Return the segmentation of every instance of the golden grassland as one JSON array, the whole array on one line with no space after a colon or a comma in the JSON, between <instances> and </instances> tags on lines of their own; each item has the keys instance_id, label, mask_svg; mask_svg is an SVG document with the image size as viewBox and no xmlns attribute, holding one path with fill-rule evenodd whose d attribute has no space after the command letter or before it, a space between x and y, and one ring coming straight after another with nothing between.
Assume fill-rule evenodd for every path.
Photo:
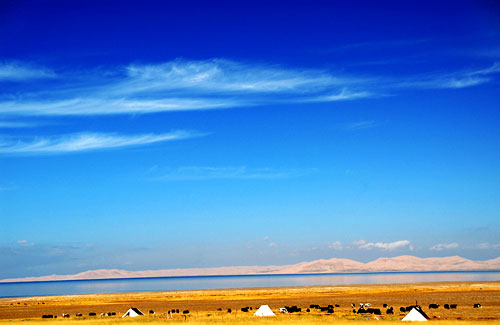
<instances>
[{"instance_id":1,"label":"golden grassland","mask_svg":"<svg viewBox=\"0 0 500 325\"><path fill-rule=\"evenodd\" d=\"M366 323L367 320L382 323L390 323L399 322L405 314L399 312L399 306L414 305L416 300L432 320L438 321L442 324L463 324L500 323L500 282L455 282L377 285L359 285L271 288L229 289L127 293L11 298L0 299L0 323L17 323L44 324L48 321L81 324L137 324L167 322L188 322L198 324L254 324L282 323L299 324L346 323L351 324ZM352 312L351 303L371 303L372 307L380 308L383 314L379 316L369 315L357 315ZM253 317L253 313L261 304L268 304L277 315L270 318ZM333 315L313 309L309 314L305 310L311 303L323 306L338 304ZM147 315L136 318L120 318L131 305L140 309ZM296 305L304 310L300 313L288 314L279 314L278 309L284 306ZM394 315L387 315L382 307L383 303L394 307ZM457 309L446 310L442 307L445 303L458 305ZM117 312L117 317L99 317L100 313ZM429 303L436 303L442 306L436 310L427 309ZM57 315L58 319L40 319L43 314ZM168 310L179 309L181 313L169 317ZM253 307L249 313L242 312L241 307ZM60 318L63 312L71 315L70 319ZM473 308L473 303L479 303L484 307L480 309ZM148 315L149 310L155 310L155 317ZM182 315L182 310L190 310L187 316ZM75 318L75 313L83 313L83 317ZM91 312L95 312L97 317L87 316ZM228 308L232 308L232 313L227 313Z\"/></svg>"}]
</instances>

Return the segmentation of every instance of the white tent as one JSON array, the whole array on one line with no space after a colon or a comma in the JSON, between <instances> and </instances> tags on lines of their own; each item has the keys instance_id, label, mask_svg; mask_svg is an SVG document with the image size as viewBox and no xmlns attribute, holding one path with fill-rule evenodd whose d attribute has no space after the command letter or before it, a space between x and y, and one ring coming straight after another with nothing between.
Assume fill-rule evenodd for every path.
<instances>
[{"instance_id":1,"label":"white tent","mask_svg":"<svg viewBox=\"0 0 500 325\"><path fill-rule=\"evenodd\" d=\"M261 316L259 317L268 316L275 316L275 315L269 307L268 305L262 305L254 314L254 316Z\"/></svg>"},{"instance_id":2,"label":"white tent","mask_svg":"<svg viewBox=\"0 0 500 325\"><path fill-rule=\"evenodd\" d=\"M401 320L404 321L427 321L428 319L427 315L420 309L414 308L412 308L410 312Z\"/></svg>"},{"instance_id":3,"label":"white tent","mask_svg":"<svg viewBox=\"0 0 500 325\"><path fill-rule=\"evenodd\" d=\"M135 317L144 315L138 308L132 307L121 317Z\"/></svg>"}]
</instances>

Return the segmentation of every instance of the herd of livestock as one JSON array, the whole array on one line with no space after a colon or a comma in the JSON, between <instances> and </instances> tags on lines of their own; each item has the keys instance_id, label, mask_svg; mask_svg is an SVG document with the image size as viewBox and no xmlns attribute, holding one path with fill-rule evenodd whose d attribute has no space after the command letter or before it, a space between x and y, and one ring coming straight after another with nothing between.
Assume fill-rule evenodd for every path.
<instances>
[{"instance_id":1,"label":"herd of livestock","mask_svg":"<svg viewBox=\"0 0 500 325\"><path fill-rule=\"evenodd\" d=\"M351 306L353 314L365 314L382 315L383 311L379 308L373 308L370 303L360 303L358 308L356 308L357 305L353 303ZM337 304L333 305L321 306L316 304L312 304L304 310L307 314L313 311L313 310L330 314L334 313L336 308L341 306ZM280 313L286 314L299 313L303 312L303 308L293 305L295 306L286 306L279 308ZM183 310L182 312L178 309L171 309L165 314L171 317L175 314L181 314L185 316L189 314L190 310ZM399 307L400 313L406 313L415 308L422 309L418 304L414 305ZM386 304L382 304L385 310L385 314L390 315L394 314L394 307L390 307ZM99 317L112 317L117 315L116 312L99 313ZM443 309L457 309L457 304L444 304ZM253 307L246 306L241 308L241 312L247 313L253 310ZM427 307L430 309L438 309L441 305L432 303ZM57 315L47 314L49 315L42 315L42 318L57 318ZM97 313L93 312L88 313L88 317L98 317ZM472 306L475 308L482 308L482 304L476 303ZM70 318L69 314L64 313L60 316L64 318ZM149 315L155 316L155 310L149 310ZM83 313L77 313L74 317L84 317ZM234 311L230 308L225 312L231 313ZM222 312L223 308L217 308L217 311ZM132 308L142 314L137 308Z\"/></svg>"}]
</instances>

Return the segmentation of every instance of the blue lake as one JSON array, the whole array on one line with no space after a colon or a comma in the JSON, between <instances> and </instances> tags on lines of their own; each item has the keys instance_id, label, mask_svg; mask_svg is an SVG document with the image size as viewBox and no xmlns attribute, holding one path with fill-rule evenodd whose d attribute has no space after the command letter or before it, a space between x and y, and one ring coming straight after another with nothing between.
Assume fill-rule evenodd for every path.
<instances>
[{"instance_id":1,"label":"blue lake","mask_svg":"<svg viewBox=\"0 0 500 325\"><path fill-rule=\"evenodd\" d=\"M81 294L153 291L187 290L208 289L239 288L298 286L340 285L355 284L377 284L400 283L459 281L500 281L500 271L478 271L476 272L389 272L379 273L329 274L257 275L231 276L202 276L147 278L90 280L54 281L32 282L0 283L0 297L12 297Z\"/></svg>"}]
</instances>

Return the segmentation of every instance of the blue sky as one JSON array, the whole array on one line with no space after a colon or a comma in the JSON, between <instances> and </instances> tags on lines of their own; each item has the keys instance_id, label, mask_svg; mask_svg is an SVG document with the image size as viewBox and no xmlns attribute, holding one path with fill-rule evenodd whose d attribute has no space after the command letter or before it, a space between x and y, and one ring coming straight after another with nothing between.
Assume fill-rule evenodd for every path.
<instances>
[{"instance_id":1,"label":"blue sky","mask_svg":"<svg viewBox=\"0 0 500 325\"><path fill-rule=\"evenodd\" d=\"M381 257L408 254L424 257L458 255L479 261L500 256L500 112L500 7L492 1L434 1L376 2L293 1L285 6L279 1L220 2L172 1L165 2L23 1L1 1L0 12L0 278L73 273L100 268L120 268L134 270L186 267L287 264L322 258L340 257L366 261Z\"/></svg>"}]
</instances>

